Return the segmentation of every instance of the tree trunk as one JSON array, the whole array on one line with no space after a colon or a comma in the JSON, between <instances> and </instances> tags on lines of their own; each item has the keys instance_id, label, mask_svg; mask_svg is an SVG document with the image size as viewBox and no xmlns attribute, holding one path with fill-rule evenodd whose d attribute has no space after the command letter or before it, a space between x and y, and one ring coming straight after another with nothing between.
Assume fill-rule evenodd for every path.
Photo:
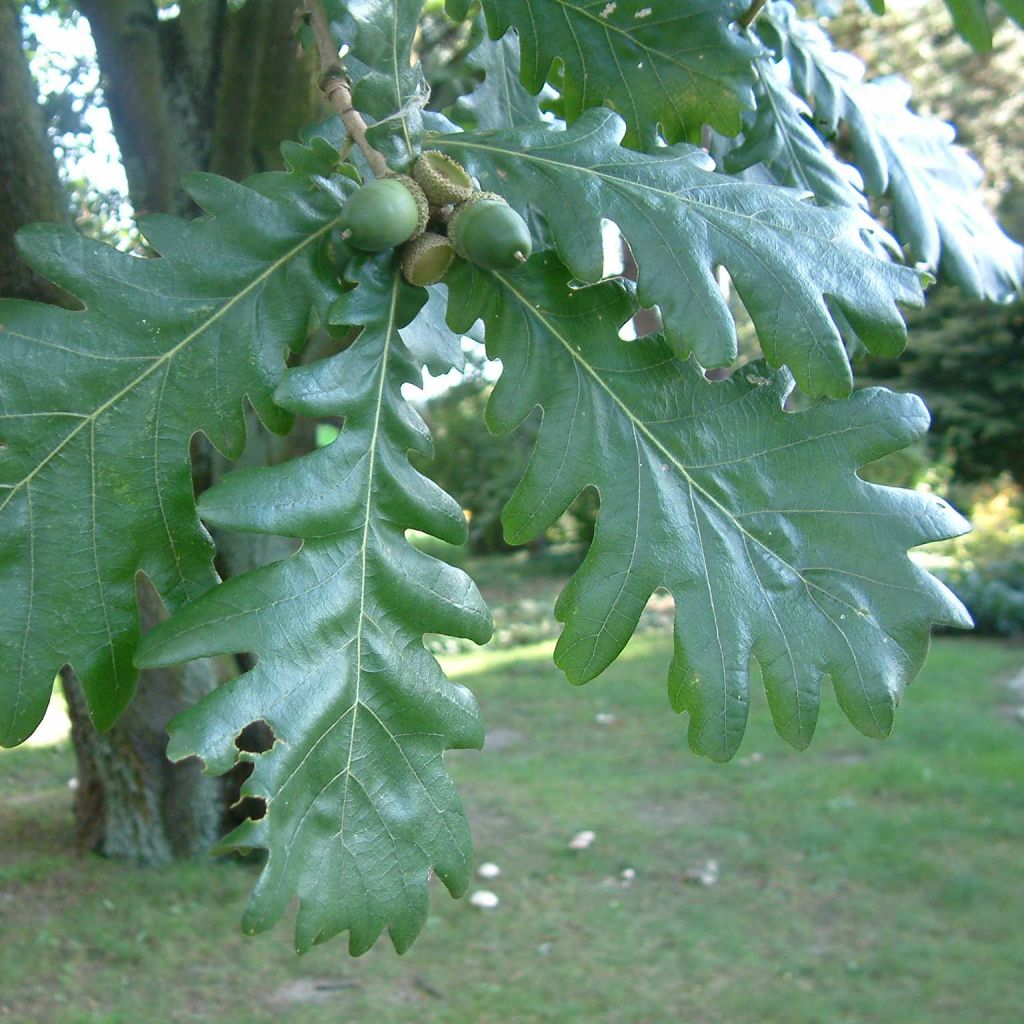
<instances>
[{"instance_id":1,"label":"tree trunk","mask_svg":"<svg viewBox=\"0 0 1024 1024\"><path fill-rule=\"evenodd\" d=\"M239 180L254 172L281 168L280 143L313 119L322 102L315 85L313 56L300 50L294 34L295 0L257 0L232 11L223 0L182 4L179 17L159 21L152 0L78 0L77 6L88 19L95 42L103 86L128 179L130 197L138 216L155 211L191 215L196 211L179 183L189 171L207 170Z\"/></svg>"},{"instance_id":2,"label":"tree trunk","mask_svg":"<svg viewBox=\"0 0 1024 1024\"><path fill-rule=\"evenodd\" d=\"M24 56L21 27L15 4L2 0L0 5L0 138L0 296L60 301L60 291L51 283L33 272L18 256L14 241L16 230L28 223L38 220L63 222L68 220L66 204L37 96L37 90Z\"/></svg>"},{"instance_id":3,"label":"tree trunk","mask_svg":"<svg viewBox=\"0 0 1024 1024\"><path fill-rule=\"evenodd\" d=\"M139 865L156 866L207 851L221 832L223 814L221 781L203 774L196 758L175 764L166 759L167 722L216 686L213 663L205 659L169 669L145 671L130 706L107 733L99 733L91 723L80 684L69 669L62 670L62 682L72 721L72 738L79 770L75 809L77 842L81 848ZM160 601L151 586L144 580L137 590L144 628L150 628L165 616Z\"/></svg>"},{"instance_id":4,"label":"tree trunk","mask_svg":"<svg viewBox=\"0 0 1024 1024\"><path fill-rule=\"evenodd\" d=\"M101 82L126 172L131 200L138 216L153 212L187 213L190 205L179 184L183 174L203 165L201 120L193 92L181 88L172 93L164 71L162 29L152 0L79 0L78 7L90 23L101 73ZM196 82L200 91L205 83ZM180 60L188 57L181 51Z\"/></svg>"}]
</instances>

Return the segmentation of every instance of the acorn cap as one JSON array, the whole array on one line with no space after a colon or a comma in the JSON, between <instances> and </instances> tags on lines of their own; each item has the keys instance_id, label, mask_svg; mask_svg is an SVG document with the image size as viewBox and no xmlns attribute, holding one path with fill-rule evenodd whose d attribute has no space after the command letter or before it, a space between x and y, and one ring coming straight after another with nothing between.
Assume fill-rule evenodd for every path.
<instances>
[{"instance_id":1,"label":"acorn cap","mask_svg":"<svg viewBox=\"0 0 1024 1024\"><path fill-rule=\"evenodd\" d=\"M455 251L452 243L447 237L431 232L426 232L405 245L402 250L402 269L404 277L411 285L424 286L437 283L445 276L455 257Z\"/></svg>"},{"instance_id":2,"label":"acorn cap","mask_svg":"<svg viewBox=\"0 0 1024 1024\"><path fill-rule=\"evenodd\" d=\"M400 174L393 174L388 176L392 180L398 181L408 189L416 204L419 217L416 228L410 240L417 238L425 231L430 216L428 199L419 185L412 177Z\"/></svg>"},{"instance_id":3,"label":"acorn cap","mask_svg":"<svg viewBox=\"0 0 1024 1024\"><path fill-rule=\"evenodd\" d=\"M439 207L464 202L472 197L474 189L471 177L462 165L442 152L432 150L422 152L416 161L412 173L432 205Z\"/></svg>"}]
</instances>

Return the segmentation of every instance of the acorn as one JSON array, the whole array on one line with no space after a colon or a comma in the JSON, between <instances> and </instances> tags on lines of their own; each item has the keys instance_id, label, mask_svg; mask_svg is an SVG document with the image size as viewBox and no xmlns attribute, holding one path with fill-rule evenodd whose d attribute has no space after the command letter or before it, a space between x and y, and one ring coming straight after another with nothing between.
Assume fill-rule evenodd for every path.
<instances>
[{"instance_id":1,"label":"acorn","mask_svg":"<svg viewBox=\"0 0 1024 1024\"><path fill-rule=\"evenodd\" d=\"M421 189L413 179L403 175L393 175L376 179L356 190L347 200L342 212L343 237L352 247L366 251L377 252L399 245L421 234L425 229L429 215L428 202Z\"/></svg>"},{"instance_id":2,"label":"acorn","mask_svg":"<svg viewBox=\"0 0 1024 1024\"><path fill-rule=\"evenodd\" d=\"M465 202L472 197L474 190L473 182L469 174L461 164L439 151L424 151L417 159L413 168L413 176L433 206L438 207Z\"/></svg>"},{"instance_id":3,"label":"acorn","mask_svg":"<svg viewBox=\"0 0 1024 1024\"><path fill-rule=\"evenodd\" d=\"M519 214L511 208L503 197L493 193L479 192L457 207L448 227L448 232L458 254L476 265L493 270L508 270L526 262L532 251L532 241L527 224Z\"/></svg>"},{"instance_id":4,"label":"acorn","mask_svg":"<svg viewBox=\"0 0 1024 1024\"><path fill-rule=\"evenodd\" d=\"M402 251L402 269L405 279L412 285L425 286L437 283L445 276L455 257L455 251L451 242L447 237L428 231L406 244Z\"/></svg>"}]
</instances>

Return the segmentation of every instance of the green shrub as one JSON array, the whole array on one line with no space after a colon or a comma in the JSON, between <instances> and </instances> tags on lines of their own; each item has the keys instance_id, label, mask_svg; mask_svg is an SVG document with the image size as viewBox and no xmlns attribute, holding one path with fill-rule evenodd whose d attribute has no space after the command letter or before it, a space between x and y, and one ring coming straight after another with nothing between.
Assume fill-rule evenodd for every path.
<instances>
[{"instance_id":1,"label":"green shrub","mask_svg":"<svg viewBox=\"0 0 1024 1024\"><path fill-rule=\"evenodd\" d=\"M993 483L976 487L970 513L974 530L963 537L930 546L924 553L932 569L957 595L971 613L979 633L998 635L1024 634L1024 494L1007 473Z\"/></svg>"}]
</instances>

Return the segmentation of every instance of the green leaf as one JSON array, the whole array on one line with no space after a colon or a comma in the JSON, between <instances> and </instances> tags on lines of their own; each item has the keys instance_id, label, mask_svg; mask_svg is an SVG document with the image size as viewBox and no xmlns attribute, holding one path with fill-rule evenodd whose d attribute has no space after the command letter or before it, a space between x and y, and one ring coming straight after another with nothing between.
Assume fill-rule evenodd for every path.
<instances>
[{"instance_id":1,"label":"green leaf","mask_svg":"<svg viewBox=\"0 0 1024 1024\"><path fill-rule=\"evenodd\" d=\"M432 137L429 144L459 157L488 189L500 192L521 208L533 206L546 218L563 261L581 280L596 281L603 275L602 217L615 222L630 245L639 268L639 296L645 305L660 306L669 342L678 355L693 353L704 366L725 366L737 357L736 326L713 272L724 265L753 320L765 354L773 365L788 364L801 387L813 394L844 395L851 389L852 379L841 331L874 352L899 353L905 344L905 325L895 304L921 305L922 297L917 274L873 254L860 235L861 216L855 209L818 207L796 192L771 185L752 184L714 173L707 153L683 144L643 154L620 147L624 124L610 111L591 110L564 133L544 127Z\"/></svg>"},{"instance_id":2,"label":"green leaf","mask_svg":"<svg viewBox=\"0 0 1024 1024\"><path fill-rule=\"evenodd\" d=\"M986 52L991 50L993 42L992 27L987 14L985 0L944 0L950 11L956 31L977 51ZM1024 27L1024 0L995 0L995 5L1018 24Z\"/></svg>"},{"instance_id":3,"label":"green leaf","mask_svg":"<svg viewBox=\"0 0 1024 1024\"><path fill-rule=\"evenodd\" d=\"M465 60L468 67L485 75L483 83L471 93L459 98L452 111L453 120L465 128L474 128L481 131L541 123L543 119L537 98L531 95L520 83L520 52L518 36L513 32L508 32L497 41L484 37Z\"/></svg>"},{"instance_id":4,"label":"green leaf","mask_svg":"<svg viewBox=\"0 0 1024 1024\"><path fill-rule=\"evenodd\" d=\"M333 116L319 122L314 122L300 132L301 142L286 140L281 144L281 153L290 171L294 174L306 175L311 179L332 174L339 169L340 157L339 151L345 140L344 129L339 117Z\"/></svg>"},{"instance_id":5,"label":"green leaf","mask_svg":"<svg viewBox=\"0 0 1024 1024\"><path fill-rule=\"evenodd\" d=\"M1020 26L1024 28L1024 0L996 0L998 6L1012 19Z\"/></svg>"},{"instance_id":6,"label":"green leaf","mask_svg":"<svg viewBox=\"0 0 1024 1024\"><path fill-rule=\"evenodd\" d=\"M750 61L758 49L730 27L747 6L740 0L673 0L670 7L646 0L617 0L613 4L583 0L482 0L491 37L499 38L512 26L518 31L522 48L522 80L532 94L542 91L554 60L564 63L564 77L561 88L566 120L573 122L589 108L604 105L618 112L627 121L626 145L648 149L656 145L660 133L669 143L684 140L698 143L704 123L730 136L740 129L740 111L752 106Z\"/></svg>"},{"instance_id":7,"label":"green leaf","mask_svg":"<svg viewBox=\"0 0 1024 1024\"><path fill-rule=\"evenodd\" d=\"M601 506L593 545L555 607L563 628L554 660L577 685L596 677L623 650L653 589L664 586L676 600L675 653L669 680L672 705L690 714L689 739L694 750L723 761L734 755L744 731L748 708L748 661L753 656L760 664L775 728L794 747L806 746L815 727L822 677L830 676L840 704L857 729L875 737L888 734L902 689L918 671L926 651L930 622L969 626L967 614L948 590L907 558L908 547L964 532L966 524L946 503L932 496L868 484L857 477L856 468L910 443L927 429L928 414L918 398L873 388L796 413L784 412L789 376L751 363L725 381L709 382L692 362L679 362L657 335L623 343L616 332L636 306L618 281L570 291L566 274L551 254L543 254L512 275L486 274L463 263L449 274L449 321L456 331L482 317L489 357L501 360L503 371L487 410L489 427L507 433L541 405L543 417L536 449L502 517L509 542L523 543L543 532L588 485L599 490Z\"/></svg>"},{"instance_id":8,"label":"green leaf","mask_svg":"<svg viewBox=\"0 0 1024 1024\"><path fill-rule=\"evenodd\" d=\"M413 359L419 365L424 365L434 376L440 376L452 369L462 371L465 366L465 357L460 338L449 330L446 323L446 302L443 288L439 284L426 288L427 296L425 304L413 321L403 329L403 340ZM332 317L343 317L348 314L343 307L333 312ZM362 289L364 299L372 291L365 282ZM379 301L383 301L387 296L381 295Z\"/></svg>"},{"instance_id":9,"label":"green leaf","mask_svg":"<svg viewBox=\"0 0 1024 1024\"><path fill-rule=\"evenodd\" d=\"M160 259L136 258L54 226L36 225L20 234L21 251L32 266L85 304L77 311L21 301L0 301L0 586L5 610L0 619L0 743L13 746L31 734L46 709L55 674L66 662L76 668L98 728L108 728L130 700L138 676L132 662L139 632L135 574L147 573L170 609L178 607L215 583L210 538L196 517L189 453L190 438L200 430L229 458L240 454L245 438L243 403L247 397L267 425L281 431L290 421L271 401L289 347L304 341L312 305L326 306L339 290L320 253L339 213L337 205L296 174L257 176L244 186L206 174L188 180L189 193L210 216L189 223L161 215L145 219L141 228Z\"/></svg>"},{"instance_id":10,"label":"green leaf","mask_svg":"<svg viewBox=\"0 0 1024 1024\"><path fill-rule=\"evenodd\" d=\"M759 163L763 164L773 179L779 183L811 192L820 203L866 208L861 175L854 167L839 160L811 124L812 112L802 99L791 90L781 76L777 65L767 59L758 59L754 65L758 80L755 95L757 106L755 112L744 116L742 143L726 151L723 168L730 173L737 173Z\"/></svg>"},{"instance_id":11,"label":"green leaf","mask_svg":"<svg viewBox=\"0 0 1024 1024\"><path fill-rule=\"evenodd\" d=\"M795 90L813 105L815 124L822 133L832 137L844 122L849 129L854 164L861 170L868 195L890 199L895 234L908 251L910 259L935 271L971 296L1005 300L1024 286L1024 249L1005 235L983 203L978 189L984 173L971 156L954 142L955 130L946 122L917 115L908 109L911 88L896 77L864 82L862 65L848 54L834 51L828 38L816 23L799 20L790 3L773 2L758 25L759 34L788 62Z\"/></svg>"},{"instance_id":12,"label":"green leaf","mask_svg":"<svg viewBox=\"0 0 1024 1024\"><path fill-rule=\"evenodd\" d=\"M217 653L252 652L257 663L249 673L229 682L171 723L170 756L200 755L211 772L222 773L241 759L255 762L242 792L265 800L266 816L243 824L222 842L223 848L267 848L268 860L245 913L244 930L263 931L279 918L294 895L300 897L295 940L299 952L348 928L351 953L366 951L386 927L398 951L407 949L426 920L430 869L458 896L470 881L471 852L468 825L442 760L445 748L481 746L484 732L470 691L449 681L421 643L424 631L488 640L491 620L474 585L461 571L420 552L405 540L405 530L414 528L455 544L465 541L466 521L457 503L409 465L408 452L430 453L429 435L419 415L401 398L401 385L421 377L401 334L423 305L427 293L404 284L391 253L363 262L357 287L341 300L334 313L346 322L367 325L351 347L332 359L290 371L276 394L283 407L306 416L344 416L344 428L334 443L281 466L236 471L200 499L204 520L222 528L300 538L303 546L292 557L224 582L146 635L139 662L152 667ZM247 724L265 720L277 738L271 751L255 756L239 752L233 741Z\"/></svg>"},{"instance_id":13,"label":"green leaf","mask_svg":"<svg viewBox=\"0 0 1024 1024\"><path fill-rule=\"evenodd\" d=\"M953 19L956 30L976 51L989 51L992 47L992 31L985 8L985 0L945 0Z\"/></svg>"}]
</instances>

